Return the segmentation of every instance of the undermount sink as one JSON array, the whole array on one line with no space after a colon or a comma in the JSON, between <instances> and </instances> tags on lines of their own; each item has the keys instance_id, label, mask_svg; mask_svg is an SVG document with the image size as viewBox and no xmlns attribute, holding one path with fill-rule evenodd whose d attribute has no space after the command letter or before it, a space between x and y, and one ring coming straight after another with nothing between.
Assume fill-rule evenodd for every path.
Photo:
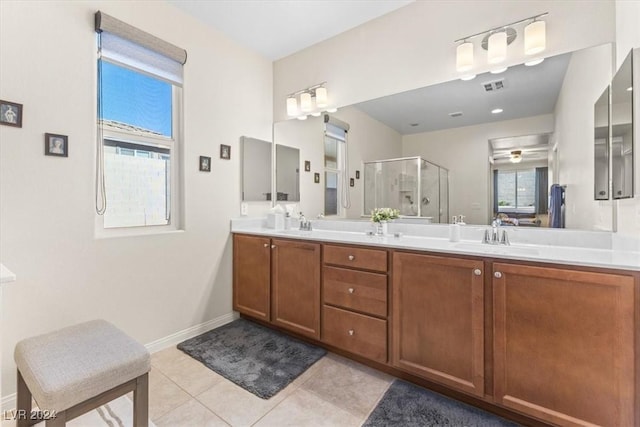
<instances>
[{"instance_id":1,"label":"undermount sink","mask_svg":"<svg viewBox=\"0 0 640 427\"><path fill-rule=\"evenodd\" d=\"M507 255L539 255L539 250L535 248L524 247L511 245L497 245L478 243L459 243L455 245L455 249L477 251L484 253Z\"/></svg>"}]
</instances>

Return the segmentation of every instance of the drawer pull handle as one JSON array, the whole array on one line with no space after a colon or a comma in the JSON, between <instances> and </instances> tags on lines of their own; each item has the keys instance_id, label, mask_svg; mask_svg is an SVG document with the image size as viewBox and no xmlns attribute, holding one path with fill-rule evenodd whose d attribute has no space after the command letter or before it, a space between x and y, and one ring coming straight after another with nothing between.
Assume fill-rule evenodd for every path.
<instances>
[{"instance_id":1,"label":"drawer pull handle","mask_svg":"<svg viewBox=\"0 0 640 427\"><path fill-rule=\"evenodd\" d=\"M271 245L271 249L275 249L276 247L276 245Z\"/></svg>"},{"instance_id":2,"label":"drawer pull handle","mask_svg":"<svg viewBox=\"0 0 640 427\"><path fill-rule=\"evenodd\" d=\"M494 275L495 278L500 279L502 277L502 273L500 272L495 272Z\"/></svg>"},{"instance_id":3,"label":"drawer pull handle","mask_svg":"<svg viewBox=\"0 0 640 427\"><path fill-rule=\"evenodd\" d=\"M352 329L351 328L348 332L349 335L352 336L354 335L355 331Z\"/></svg>"},{"instance_id":4,"label":"drawer pull handle","mask_svg":"<svg viewBox=\"0 0 640 427\"><path fill-rule=\"evenodd\" d=\"M351 261L355 260L355 256L351 255L350 256L349 254L348 259Z\"/></svg>"},{"instance_id":5,"label":"drawer pull handle","mask_svg":"<svg viewBox=\"0 0 640 427\"><path fill-rule=\"evenodd\" d=\"M483 273L482 272L480 269L474 269L474 275L479 276Z\"/></svg>"},{"instance_id":6,"label":"drawer pull handle","mask_svg":"<svg viewBox=\"0 0 640 427\"><path fill-rule=\"evenodd\" d=\"M353 294L355 290L353 289L355 288L348 288L348 292L351 294Z\"/></svg>"},{"instance_id":7,"label":"drawer pull handle","mask_svg":"<svg viewBox=\"0 0 640 427\"><path fill-rule=\"evenodd\" d=\"M264 243L263 245L265 248L269 247L269 244L268 243Z\"/></svg>"}]
</instances>

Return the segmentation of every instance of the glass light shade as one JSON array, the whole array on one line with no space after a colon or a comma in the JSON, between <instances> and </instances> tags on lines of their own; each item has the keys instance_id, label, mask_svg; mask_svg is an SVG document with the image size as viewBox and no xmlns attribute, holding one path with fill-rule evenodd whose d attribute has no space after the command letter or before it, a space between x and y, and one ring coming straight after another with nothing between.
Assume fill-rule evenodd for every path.
<instances>
[{"instance_id":1,"label":"glass light shade","mask_svg":"<svg viewBox=\"0 0 640 427\"><path fill-rule=\"evenodd\" d=\"M472 75L465 75L459 78L462 80L465 81L473 80L476 76L475 74L470 74Z\"/></svg>"},{"instance_id":2,"label":"glass light shade","mask_svg":"<svg viewBox=\"0 0 640 427\"><path fill-rule=\"evenodd\" d=\"M534 21L525 27L524 31L524 35L525 55L531 55L536 54L545 50L546 46L546 25L545 21Z\"/></svg>"},{"instance_id":3,"label":"glass light shade","mask_svg":"<svg viewBox=\"0 0 640 427\"><path fill-rule=\"evenodd\" d=\"M326 107L328 103L327 94L327 89L324 87L319 87L315 90L316 100L316 106L320 108Z\"/></svg>"},{"instance_id":4,"label":"glass light shade","mask_svg":"<svg viewBox=\"0 0 640 427\"><path fill-rule=\"evenodd\" d=\"M490 64L494 64L502 62L506 59L507 43L507 36L506 32L503 31L492 34L489 38L488 41L488 50L487 59Z\"/></svg>"},{"instance_id":5,"label":"glass light shade","mask_svg":"<svg viewBox=\"0 0 640 427\"><path fill-rule=\"evenodd\" d=\"M330 107L332 108L328 108L326 111L330 113L334 113L338 111L338 108L334 107Z\"/></svg>"},{"instance_id":6,"label":"glass light shade","mask_svg":"<svg viewBox=\"0 0 640 427\"><path fill-rule=\"evenodd\" d=\"M317 111L316 112L312 112L311 115L311 116L316 117L317 117L321 116L321 112Z\"/></svg>"},{"instance_id":7,"label":"glass light shade","mask_svg":"<svg viewBox=\"0 0 640 427\"><path fill-rule=\"evenodd\" d=\"M288 97L286 103L287 109L287 113L289 116L293 116L297 115L297 101L295 97Z\"/></svg>"},{"instance_id":8,"label":"glass light shade","mask_svg":"<svg viewBox=\"0 0 640 427\"><path fill-rule=\"evenodd\" d=\"M525 62L524 65L527 66L534 66L539 64L543 62L544 60L544 58L537 58L530 61Z\"/></svg>"},{"instance_id":9,"label":"glass light shade","mask_svg":"<svg viewBox=\"0 0 640 427\"><path fill-rule=\"evenodd\" d=\"M312 103L311 94L307 92L300 94L300 101L301 107L300 107L303 112L308 112L312 110L313 108Z\"/></svg>"},{"instance_id":10,"label":"glass light shade","mask_svg":"<svg viewBox=\"0 0 640 427\"><path fill-rule=\"evenodd\" d=\"M510 159L510 162L515 163L520 163L522 160L522 156L520 155L512 155Z\"/></svg>"},{"instance_id":11,"label":"glass light shade","mask_svg":"<svg viewBox=\"0 0 640 427\"><path fill-rule=\"evenodd\" d=\"M297 119L300 120L305 120L307 119L307 115L301 115L303 116L298 116Z\"/></svg>"},{"instance_id":12,"label":"glass light shade","mask_svg":"<svg viewBox=\"0 0 640 427\"><path fill-rule=\"evenodd\" d=\"M473 43L469 42L461 43L457 48L456 63L456 68L458 72L463 72L471 70L473 67L474 58L473 53Z\"/></svg>"}]
</instances>

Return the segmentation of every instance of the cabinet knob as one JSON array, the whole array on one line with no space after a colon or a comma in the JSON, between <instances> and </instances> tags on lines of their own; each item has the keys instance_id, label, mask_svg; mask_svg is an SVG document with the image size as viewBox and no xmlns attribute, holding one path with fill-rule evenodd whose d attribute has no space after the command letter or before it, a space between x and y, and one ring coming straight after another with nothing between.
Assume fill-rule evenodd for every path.
<instances>
[{"instance_id":1,"label":"cabinet knob","mask_svg":"<svg viewBox=\"0 0 640 427\"><path fill-rule=\"evenodd\" d=\"M494 272L494 277L498 279L500 279L502 277L502 273L500 272Z\"/></svg>"},{"instance_id":2,"label":"cabinet knob","mask_svg":"<svg viewBox=\"0 0 640 427\"><path fill-rule=\"evenodd\" d=\"M263 245L265 248L269 247L269 244L268 243L264 243Z\"/></svg>"},{"instance_id":3,"label":"cabinet knob","mask_svg":"<svg viewBox=\"0 0 640 427\"><path fill-rule=\"evenodd\" d=\"M352 329L351 328L348 332L349 335L352 336L354 335L355 331Z\"/></svg>"},{"instance_id":4,"label":"cabinet knob","mask_svg":"<svg viewBox=\"0 0 640 427\"><path fill-rule=\"evenodd\" d=\"M355 259L355 256L351 255L349 255L348 258L351 262L352 261Z\"/></svg>"},{"instance_id":5,"label":"cabinet knob","mask_svg":"<svg viewBox=\"0 0 640 427\"><path fill-rule=\"evenodd\" d=\"M348 288L348 292L351 294L355 293L354 292L354 288Z\"/></svg>"},{"instance_id":6,"label":"cabinet knob","mask_svg":"<svg viewBox=\"0 0 640 427\"><path fill-rule=\"evenodd\" d=\"M477 276L480 276L482 273L483 272L479 269L474 269L473 274Z\"/></svg>"},{"instance_id":7,"label":"cabinet knob","mask_svg":"<svg viewBox=\"0 0 640 427\"><path fill-rule=\"evenodd\" d=\"M275 249L276 247L277 246L272 244L271 247L271 249Z\"/></svg>"}]
</instances>

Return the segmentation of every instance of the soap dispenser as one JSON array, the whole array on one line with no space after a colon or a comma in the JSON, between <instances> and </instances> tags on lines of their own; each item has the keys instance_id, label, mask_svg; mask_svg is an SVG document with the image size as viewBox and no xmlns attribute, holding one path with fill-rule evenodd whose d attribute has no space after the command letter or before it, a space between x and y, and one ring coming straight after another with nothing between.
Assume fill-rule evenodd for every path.
<instances>
[{"instance_id":1,"label":"soap dispenser","mask_svg":"<svg viewBox=\"0 0 640 427\"><path fill-rule=\"evenodd\" d=\"M456 242L460 241L460 226L458 222L458 218L457 216L453 216L452 218L452 222L449 226L449 238L450 242Z\"/></svg>"}]
</instances>

